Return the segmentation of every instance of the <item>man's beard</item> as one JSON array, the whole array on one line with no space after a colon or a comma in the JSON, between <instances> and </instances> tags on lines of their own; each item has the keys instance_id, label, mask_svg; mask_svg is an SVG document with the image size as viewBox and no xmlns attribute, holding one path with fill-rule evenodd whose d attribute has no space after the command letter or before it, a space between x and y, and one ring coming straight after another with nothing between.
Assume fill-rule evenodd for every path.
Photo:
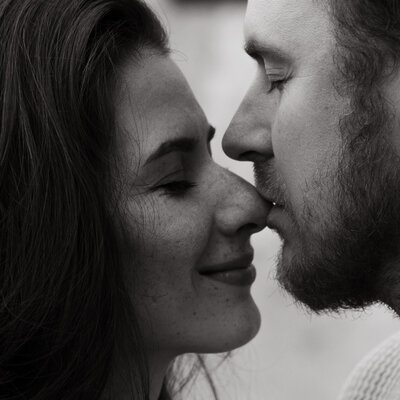
<instances>
[{"instance_id":1,"label":"man's beard","mask_svg":"<svg viewBox=\"0 0 400 400\"><path fill-rule=\"evenodd\" d=\"M384 138L389 129L381 127L380 133L368 131L367 127L353 139L344 140L338 166L331 171L329 176L316 175L311 185L314 189L319 186L318 192L313 199L305 198L303 210L296 212L291 205L284 187L277 177L271 165L255 165L256 181L277 200L292 220L295 233L291 231L292 247L291 257L284 257L285 242L278 264L277 277L280 284L297 300L316 312L325 310L334 311L349 308L363 308L377 301L382 301L392 306L397 303L393 289L400 281L400 271L393 267L393 263L399 253L398 248L400 241L400 161L391 144Z\"/></svg>"}]
</instances>

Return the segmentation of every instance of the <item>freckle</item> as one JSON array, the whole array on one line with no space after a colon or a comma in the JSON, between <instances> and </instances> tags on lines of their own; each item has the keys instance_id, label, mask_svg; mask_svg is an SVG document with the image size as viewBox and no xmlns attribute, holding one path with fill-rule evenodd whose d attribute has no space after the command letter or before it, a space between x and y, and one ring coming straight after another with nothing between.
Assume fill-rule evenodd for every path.
<instances>
[{"instance_id":1,"label":"freckle","mask_svg":"<svg viewBox=\"0 0 400 400\"><path fill-rule=\"evenodd\" d=\"M197 312L193 312L193 316L197 316Z\"/></svg>"},{"instance_id":2,"label":"freckle","mask_svg":"<svg viewBox=\"0 0 400 400\"><path fill-rule=\"evenodd\" d=\"M228 299L227 297L225 300L226 303L229 303L230 301L229 297Z\"/></svg>"}]
</instances>

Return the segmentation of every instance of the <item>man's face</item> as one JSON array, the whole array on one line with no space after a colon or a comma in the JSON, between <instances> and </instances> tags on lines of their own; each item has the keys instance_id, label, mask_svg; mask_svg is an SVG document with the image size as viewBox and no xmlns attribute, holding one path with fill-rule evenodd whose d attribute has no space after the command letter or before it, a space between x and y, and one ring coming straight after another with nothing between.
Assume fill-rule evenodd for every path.
<instances>
[{"instance_id":1,"label":"man's face","mask_svg":"<svg viewBox=\"0 0 400 400\"><path fill-rule=\"evenodd\" d=\"M400 183L397 170L400 164L393 148L397 146L393 137L393 128L381 127L384 134L371 133L355 144L343 132L342 126L351 119L357 119L357 110L353 108L351 96L345 97L338 94L339 74L335 63L336 47L333 24L325 6L312 0L249 0L245 28L247 51L257 60L258 68L256 77L225 135L223 144L225 152L232 158L254 162L257 187L262 195L275 204L268 218L269 226L277 231L284 241L278 268L278 278L281 284L299 300L316 310L364 306L383 297L379 289L390 274L386 268L394 253L400 221L397 211L397 193ZM397 94L387 92L392 104L398 102Z\"/></svg>"}]
</instances>

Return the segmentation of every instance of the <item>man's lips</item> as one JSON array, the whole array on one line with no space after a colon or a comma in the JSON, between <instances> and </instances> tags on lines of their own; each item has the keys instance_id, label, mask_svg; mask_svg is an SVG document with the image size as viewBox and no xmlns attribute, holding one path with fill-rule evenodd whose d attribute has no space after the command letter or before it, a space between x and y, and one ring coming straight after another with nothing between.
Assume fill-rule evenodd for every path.
<instances>
[{"instance_id":1,"label":"man's lips","mask_svg":"<svg viewBox=\"0 0 400 400\"><path fill-rule=\"evenodd\" d=\"M279 202L276 201L273 197L260 193L263 198L269 203L270 203L272 207L278 207L283 208L283 205Z\"/></svg>"},{"instance_id":2,"label":"man's lips","mask_svg":"<svg viewBox=\"0 0 400 400\"><path fill-rule=\"evenodd\" d=\"M280 212L282 209L282 207L277 205L274 205L269 213L267 217L266 224L267 222L267 227L271 229L272 230L277 231L279 234L279 225L278 227L279 216L282 215Z\"/></svg>"},{"instance_id":3,"label":"man's lips","mask_svg":"<svg viewBox=\"0 0 400 400\"><path fill-rule=\"evenodd\" d=\"M276 223L277 221L277 216L283 211L284 207L282 203L275 201L275 198L269 194L263 193L260 191L260 195L272 206L269 210L267 215L266 222L267 227L273 230L277 230L278 227Z\"/></svg>"},{"instance_id":4,"label":"man's lips","mask_svg":"<svg viewBox=\"0 0 400 400\"><path fill-rule=\"evenodd\" d=\"M270 190L264 186L258 185L257 184L256 188L260 196L273 207L277 206L283 208L284 204L284 198L281 192L276 190Z\"/></svg>"}]
</instances>

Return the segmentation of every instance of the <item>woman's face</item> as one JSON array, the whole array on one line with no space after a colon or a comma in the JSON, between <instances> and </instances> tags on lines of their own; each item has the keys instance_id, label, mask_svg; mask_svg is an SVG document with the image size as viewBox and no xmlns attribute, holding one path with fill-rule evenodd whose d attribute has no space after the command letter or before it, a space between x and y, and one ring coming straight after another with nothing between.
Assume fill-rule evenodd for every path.
<instances>
[{"instance_id":1,"label":"woman's face","mask_svg":"<svg viewBox=\"0 0 400 400\"><path fill-rule=\"evenodd\" d=\"M230 350L246 343L257 333L260 323L259 312L249 292L255 277L255 269L251 265L253 253L249 237L264 227L268 207L248 183L217 165L212 159L210 147L213 132L182 74L169 57L150 53L141 60L126 63L121 74L122 79L117 92L116 122L121 131L120 155L124 185L122 207L127 220L129 244L124 254L131 296L142 324L147 348L175 355L188 352L220 352Z\"/></svg>"}]
</instances>

